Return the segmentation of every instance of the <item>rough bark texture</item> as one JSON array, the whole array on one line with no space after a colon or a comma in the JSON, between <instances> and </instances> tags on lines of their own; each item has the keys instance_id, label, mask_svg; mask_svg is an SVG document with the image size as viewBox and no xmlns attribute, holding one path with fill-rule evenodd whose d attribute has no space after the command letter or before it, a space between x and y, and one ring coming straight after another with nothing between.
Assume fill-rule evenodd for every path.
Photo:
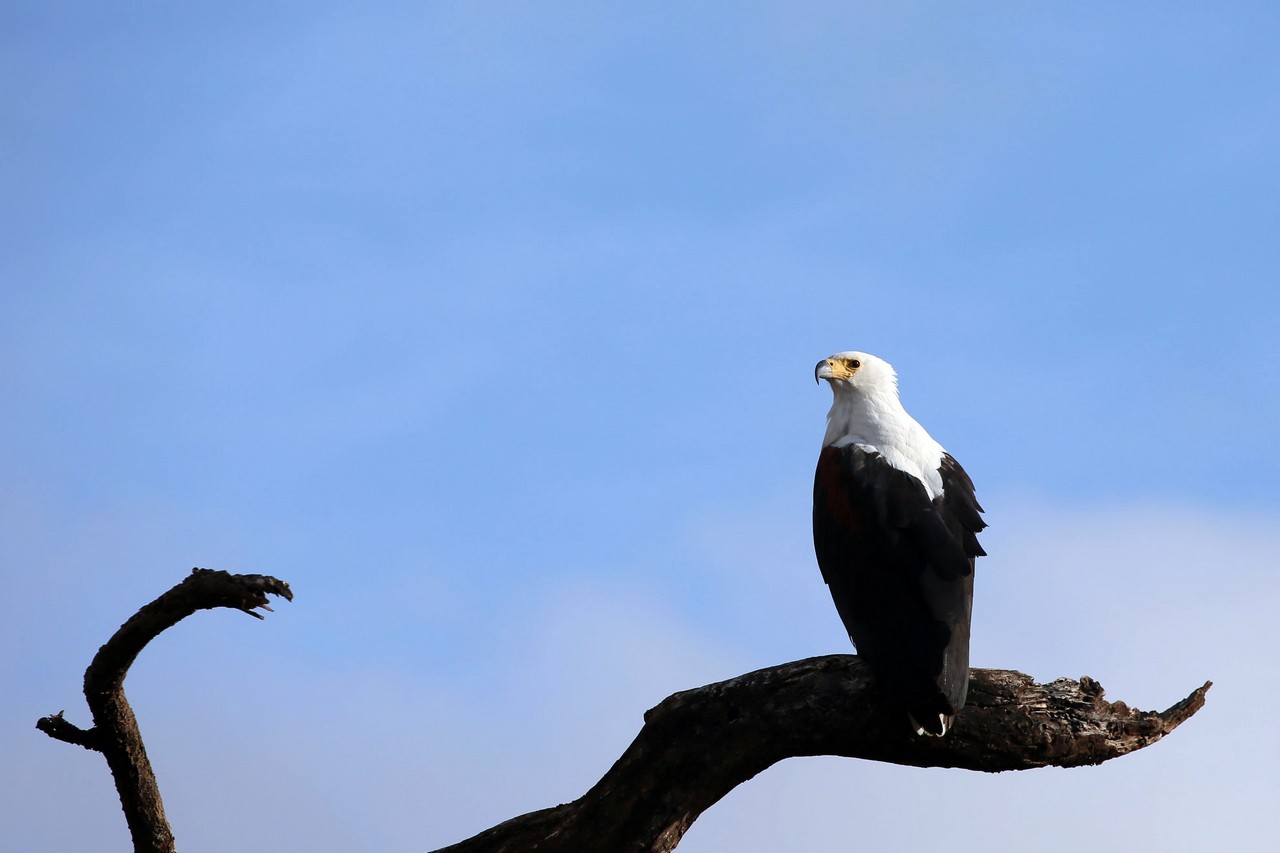
<instances>
[{"instance_id":1,"label":"rough bark texture","mask_svg":"<svg viewBox=\"0 0 1280 853\"><path fill-rule=\"evenodd\" d=\"M1163 713L1143 712L1104 700L1102 686L1088 677L1038 684L1025 674L1003 670L973 670L968 703L944 738L916 737L900 712L884 712L866 666L853 655L838 655L797 661L673 695L648 712L641 733L600 782L575 802L517 817L437 853L513 853L517 851L671 851L699 814L740 784L780 760L794 756L837 755L924 767L952 767L990 772L1097 764L1154 743L1202 707L1209 682Z\"/></svg>"},{"instance_id":2,"label":"rough bark texture","mask_svg":"<svg viewBox=\"0 0 1280 853\"><path fill-rule=\"evenodd\" d=\"M85 673L84 691L95 725L86 731L63 719L63 712L38 720L37 728L54 738L102 753L113 775L136 853L174 853L174 838L166 818L160 793L133 713L122 688L129 668L147 643L168 628L198 610L222 607L235 608L261 619L255 608L268 609L268 593L292 599L287 583L263 575L239 575L197 568L183 581L134 614L98 651Z\"/></svg>"}]
</instances>

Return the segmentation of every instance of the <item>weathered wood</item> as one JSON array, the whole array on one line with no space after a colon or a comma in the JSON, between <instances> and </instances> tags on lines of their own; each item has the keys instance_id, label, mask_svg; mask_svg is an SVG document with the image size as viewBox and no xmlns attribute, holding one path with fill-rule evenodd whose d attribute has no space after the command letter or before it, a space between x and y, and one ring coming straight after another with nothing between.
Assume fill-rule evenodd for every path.
<instances>
[{"instance_id":1,"label":"weathered wood","mask_svg":"<svg viewBox=\"0 0 1280 853\"><path fill-rule=\"evenodd\" d=\"M37 728L54 738L102 753L113 775L136 853L174 853L174 838L164 813L162 798L133 713L122 688L129 669L139 653L157 635L198 610L222 607L235 608L261 619L255 608L268 609L268 593L292 600L292 593L286 583L264 575L235 575L225 572L197 568L182 582L139 610L100 648L85 673L84 691L95 725L86 731L63 719L63 712L38 720Z\"/></svg>"},{"instance_id":2,"label":"weathered wood","mask_svg":"<svg viewBox=\"0 0 1280 853\"><path fill-rule=\"evenodd\" d=\"M795 661L671 696L646 714L644 727L624 754L594 787L577 801L515 818L437 853L514 853L518 851L639 851L657 853L673 850L695 818L735 787L782 759L795 756L836 755L924 767L952 767L990 772L1097 764L1154 743L1202 707L1209 682L1163 713L1134 711L1120 702L1105 702L1101 686L1091 679L1059 679L1043 686L1024 674L1003 670L973 670L968 703L945 738L915 736L900 711L887 712L878 698L868 668L854 655L839 655Z\"/></svg>"}]
</instances>

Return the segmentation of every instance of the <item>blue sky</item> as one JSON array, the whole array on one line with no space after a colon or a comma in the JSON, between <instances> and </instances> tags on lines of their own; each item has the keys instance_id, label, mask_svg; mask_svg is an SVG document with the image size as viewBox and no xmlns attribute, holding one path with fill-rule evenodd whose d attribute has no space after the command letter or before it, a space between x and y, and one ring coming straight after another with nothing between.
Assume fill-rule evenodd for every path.
<instances>
[{"instance_id":1,"label":"blue sky","mask_svg":"<svg viewBox=\"0 0 1280 853\"><path fill-rule=\"evenodd\" d=\"M0 394L0 568L11 591L4 608L2 821L18 850L70 850L127 838L102 761L34 733L35 718L59 709L84 722L78 679L93 652L123 618L197 565L280 575L299 596L261 626L230 612L188 620L146 652L129 683L182 850L420 850L457 840L504 818L575 797L603 773L665 694L788 659L848 649L808 546L809 483L829 397L810 372L821 356L857 347L897 365L905 404L970 470L989 513L974 632L975 664L1100 679L1115 698L1161 708L1213 677L1208 708L1167 743L1104 768L987 777L831 760L788 761L745 786L697 823L680 849L845 850L853 833L892 849L919 849L995 798L1010 812L954 849L995 850L1003 833L1051 833L1067 817L1098 827L1095 849L1259 847L1280 782L1272 766L1270 623L1280 587L1269 568L1280 541L1277 462L1280 179L1280 14L1266 4L1092 4L1067 11L1010 4L282 4L9 4L0 13ZM943 802L927 825L912 818L922 792ZM261 814L263 826L221 825L227 810Z\"/></svg>"}]
</instances>

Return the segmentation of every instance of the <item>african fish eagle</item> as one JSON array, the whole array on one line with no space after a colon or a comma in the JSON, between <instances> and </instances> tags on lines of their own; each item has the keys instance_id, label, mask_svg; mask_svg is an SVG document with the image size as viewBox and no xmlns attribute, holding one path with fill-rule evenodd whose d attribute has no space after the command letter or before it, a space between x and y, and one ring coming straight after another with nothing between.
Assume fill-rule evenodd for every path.
<instances>
[{"instance_id":1,"label":"african fish eagle","mask_svg":"<svg viewBox=\"0 0 1280 853\"><path fill-rule=\"evenodd\" d=\"M817 560L849 636L889 699L904 708L918 734L944 735L965 702L969 677L968 662L975 557L985 554L975 535L985 527L971 480L962 467L906 411L899 400L896 372L886 360L861 352L847 350L817 363L814 378L828 380L834 396L815 476L813 530Z\"/></svg>"}]
</instances>

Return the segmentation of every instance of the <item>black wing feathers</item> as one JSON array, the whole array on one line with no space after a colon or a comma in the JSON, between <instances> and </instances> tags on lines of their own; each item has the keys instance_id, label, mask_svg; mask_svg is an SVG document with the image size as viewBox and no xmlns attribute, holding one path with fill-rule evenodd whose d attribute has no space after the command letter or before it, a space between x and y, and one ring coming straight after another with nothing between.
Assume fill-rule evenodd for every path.
<instances>
[{"instance_id":1,"label":"black wing feathers","mask_svg":"<svg viewBox=\"0 0 1280 853\"><path fill-rule=\"evenodd\" d=\"M908 541L936 573L948 579L964 576L972 571L970 555L917 478L891 466L880 454L854 446L831 450L839 454L840 485L846 489L852 502L872 528L883 532L889 545L897 547ZM968 481L962 469L953 461L954 468ZM969 495L972 500L972 484L968 483Z\"/></svg>"},{"instance_id":2,"label":"black wing feathers","mask_svg":"<svg viewBox=\"0 0 1280 853\"><path fill-rule=\"evenodd\" d=\"M937 714L950 715L963 706L967 690L969 633L974 557L984 554L975 535L985 527L970 479L954 458L944 454L939 470L944 484L943 495L932 501L919 479L893 467L877 452L853 446L824 448L819 460L814 497L814 541L820 567L849 635L887 689L909 708L925 710L916 720L928 729L938 724Z\"/></svg>"},{"instance_id":3,"label":"black wing feathers","mask_svg":"<svg viewBox=\"0 0 1280 853\"><path fill-rule=\"evenodd\" d=\"M981 516L982 508L976 499L974 486L970 478L958 462L948 454L944 454L939 469L943 482L944 490L942 502L947 512L954 520L952 531L961 542L968 557L986 556L986 552L981 547L975 535L987 527Z\"/></svg>"}]
</instances>

